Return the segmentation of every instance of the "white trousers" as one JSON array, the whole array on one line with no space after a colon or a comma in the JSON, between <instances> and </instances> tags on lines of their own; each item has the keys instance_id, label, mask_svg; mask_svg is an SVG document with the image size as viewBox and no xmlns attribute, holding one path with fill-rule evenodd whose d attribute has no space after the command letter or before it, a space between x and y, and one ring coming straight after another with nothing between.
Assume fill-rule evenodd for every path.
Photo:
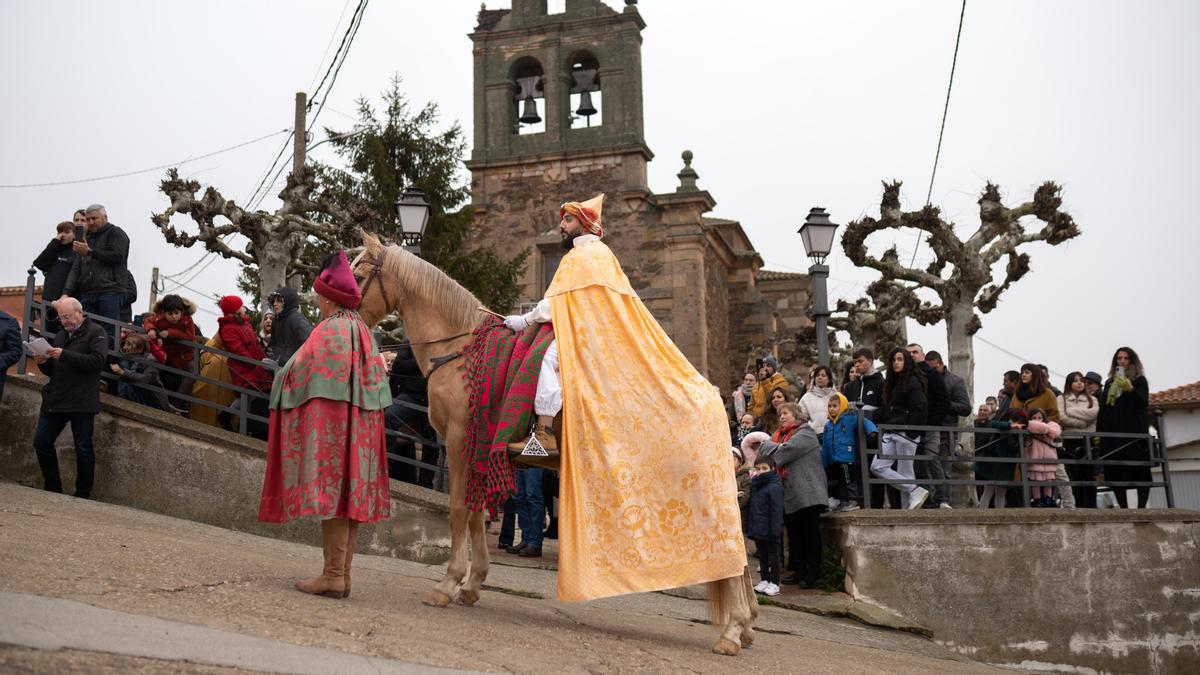
<instances>
[{"instance_id":1,"label":"white trousers","mask_svg":"<svg viewBox=\"0 0 1200 675\"><path fill-rule=\"evenodd\" d=\"M557 341L553 340L547 349L541 365L534 402L534 410L536 415L553 417L561 411L562 405L562 394L557 345Z\"/></svg>"},{"instance_id":2,"label":"white trousers","mask_svg":"<svg viewBox=\"0 0 1200 675\"><path fill-rule=\"evenodd\" d=\"M871 462L870 470L876 477L891 480L914 480L913 459L886 459L878 457ZM884 433L881 442L881 453L898 455L915 456L918 446L908 437L898 433ZM889 485L901 490L901 508L907 508L911 494L917 487L915 483L905 483L897 484L893 483Z\"/></svg>"}]
</instances>

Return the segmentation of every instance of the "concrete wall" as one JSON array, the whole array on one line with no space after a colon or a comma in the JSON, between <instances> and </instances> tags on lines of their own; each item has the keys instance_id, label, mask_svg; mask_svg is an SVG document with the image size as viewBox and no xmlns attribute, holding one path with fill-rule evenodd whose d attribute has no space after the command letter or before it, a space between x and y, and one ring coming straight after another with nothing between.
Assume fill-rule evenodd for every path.
<instances>
[{"instance_id":1,"label":"concrete wall","mask_svg":"<svg viewBox=\"0 0 1200 675\"><path fill-rule=\"evenodd\" d=\"M842 552L848 594L881 606L933 631L935 641L977 660L1025 669L1086 673L1200 673L1200 513L1182 510L963 510L909 513L860 511L825 518L828 533Z\"/></svg>"},{"instance_id":2,"label":"concrete wall","mask_svg":"<svg viewBox=\"0 0 1200 675\"><path fill-rule=\"evenodd\" d=\"M283 525L261 523L256 520L265 466L266 444L107 395L102 395L102 411L96 418L94 441L97 458L94 499L245 532L317 545L319 538L315 520L304 519ZM392 480L392 518L360 529L359 546L360 551L430 563L446 562L449 550L448 499L443 494ZM41 488L42 480L32 443L40 402L41 376L9 377L0 412L0 478ZM59 437L58 448L65 489L69 492L74 483L75 459L69 428Z\"/></svg>"}]
</instances>

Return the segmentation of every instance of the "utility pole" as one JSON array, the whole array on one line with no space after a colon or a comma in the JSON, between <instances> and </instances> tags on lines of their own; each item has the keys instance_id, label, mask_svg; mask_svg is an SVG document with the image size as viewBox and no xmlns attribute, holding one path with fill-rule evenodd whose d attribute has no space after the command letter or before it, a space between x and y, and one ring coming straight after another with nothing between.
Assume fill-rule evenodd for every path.
<instances>
[{"instance_id":1,"label":"utility pole","mask_svg":"<svg viewBox=\"0 0 1200 675\"><path fill-rule=\"evenodd\" d=\"M297 92L295 100L295 121L293 159L293 174L298 175L305 162L306 134L306 118L307 98L305 92Z\"/></svg>"},{"instance_id":2,"label":"utility pole","mask_svg":"<svg viewBox=\"0 0 1200 675\"><path fill-rule=\"evenodd\" d=\"M157 298L159 278L159 267L152 267L152 276L150 284L148 312L153 312L157 302Z\"/></svg>"}]
</instances>

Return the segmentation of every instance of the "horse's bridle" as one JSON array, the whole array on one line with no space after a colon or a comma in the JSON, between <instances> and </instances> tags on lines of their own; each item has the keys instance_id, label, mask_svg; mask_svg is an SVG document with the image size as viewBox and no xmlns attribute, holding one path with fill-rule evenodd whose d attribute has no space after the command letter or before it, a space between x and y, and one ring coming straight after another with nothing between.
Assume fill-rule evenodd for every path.
<instances>
[{"instance_id":1,"label":"horse's bridle","mask_svg":"<svg viewBox=\"0 0 1200 675\"><path fill-rule=\"evenodd\" d=\"M370 270L366 278L359 282L360 297L365 298L371 286L379 276L383 268L389 249L381 246L381 254L378 260L370 257L365 249L351 264L351 269L355 270L360 263L364 263L370 266ZM459 334L432 340L415 342L408 341L380 347L380 351L395 351L404 346L435 344L471 335L473 331L468 331ZM431 358L432 367L426 375L426 380L441 366L462 356L462 351L448 355ZM385 305L385 310L389 312L393 309L383 281L379 279L379 289Z\"/></svg>"},{"instance_id":2,"label":"horse's bridle","mask_svg":"<svg viewBox=\"0 0 1200 675\"><path fill-rule=\"evenodd\" d=\"M356 269L359 263L364 263L370 265L371 269L366 278L359 283L360 297L365 298L368 291L381 272L388 252L386 248L381 248L381 256L378 261L368 256L366 249L354 260L351 266L352 270ZM392 308L391 304L386 292L386 286L380 281L379 288L385 304L385 310L390 312Z\"/></svg>"}]
</instances>

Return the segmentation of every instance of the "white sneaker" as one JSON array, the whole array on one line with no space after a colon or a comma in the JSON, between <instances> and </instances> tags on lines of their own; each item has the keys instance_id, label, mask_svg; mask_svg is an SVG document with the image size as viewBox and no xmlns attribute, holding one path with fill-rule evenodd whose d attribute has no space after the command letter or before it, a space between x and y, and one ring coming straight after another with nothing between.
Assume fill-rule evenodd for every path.
<instances>
[{"instance_id":1,"label":"white sneaker","mask_svg":"<svg viewBox=\"0 0 1200 675\"><path fill-rule=\"evenodd\" d=\"M951 509L953 508L950 504L945 502L941 502L939 505L939 508L944 509Z\"/></svg>"},{"instance_id":2,"label":"white sneaker","mask_svg":"<svg viewBox=\"0 0 1200 675\"><path fill-rule=\"evenodd\" d=\"M853 500L848 500L850 501L842 502L839 506L839 512L845 512L859 510L860 506Z\"/></svg>"},{"instance_id":3,"label":"white sneaker","mask_svg":"<svg viewBox=\"0 0 1200 675\"><path fill-rule=\"evenodd\" d=\"M831 512L837 511L842 503L837 499L829 496L827 504L827 509Z\"/></svg>"},{"instance_id":4,"label":"white sneaker","mask_svg":"<svg viewBox=\"0 0 1200 675\"><path fill-rule=\"evenodd\" d=\"M754 591L757 593L762 593L770 583L765 580L761 580L758 584L754 586Z\"/></svg>"},{"instance_id":5,"label":"white sneaker","mask_svg":"<svg viewBox=\"0 0 1200 675\"><path fill-rule=\"evenodd\" d=\"M779 586L773 583L769 583L762 591L763 594L769 596L776 596L780 594L780 590Z\"/></svg>"},{"instance_id":6,"label":"white sneaker","mask_svg":"<svg viewBox=\"0 0 1200 675\"><path fill-rule=\"evenodd\" d=\"M907 507L908 510L914 510L920 508L929 496L930 492L926 489L918 486L909 494L909 503Z\"/></svg>"}]
</instances>

